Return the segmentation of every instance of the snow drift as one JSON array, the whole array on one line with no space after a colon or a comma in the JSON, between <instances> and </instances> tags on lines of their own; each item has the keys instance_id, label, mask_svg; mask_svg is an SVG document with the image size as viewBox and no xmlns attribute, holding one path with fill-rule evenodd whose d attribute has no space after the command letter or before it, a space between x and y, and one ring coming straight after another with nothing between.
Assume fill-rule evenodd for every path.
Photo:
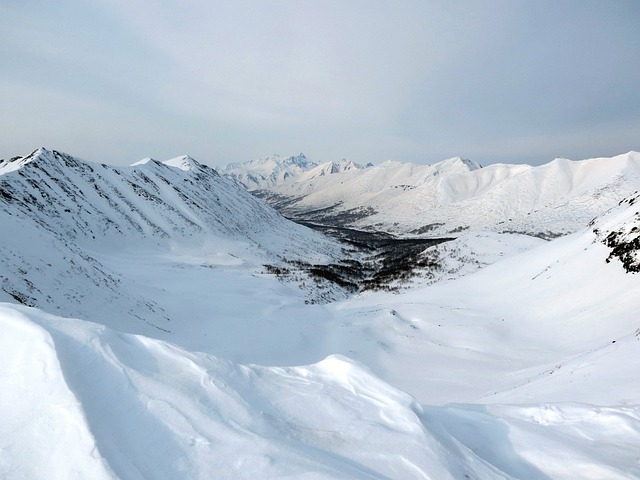
<instances>
[{"instance_id":1,"label":"snow drift","mask_svg":"<svg viewBox=\"0 0 640 480\"><path fill-rule=\"evenodd\" d=\"M287 478L399 478L478 479L607 477L620 479L639 474L635 448L640 444L640 408L599 408L582 405L502 407L456 406L423 408L409 396L384 383L361 366L343 357L332 356L312 366L284 368L245 366L200 353L189 352L150 338L118 333L93 323L51 316L34 309L0 303L0 355L3 395L0 400L0 475L7 478L193 478Z\"/></svg>"}]
</instances>

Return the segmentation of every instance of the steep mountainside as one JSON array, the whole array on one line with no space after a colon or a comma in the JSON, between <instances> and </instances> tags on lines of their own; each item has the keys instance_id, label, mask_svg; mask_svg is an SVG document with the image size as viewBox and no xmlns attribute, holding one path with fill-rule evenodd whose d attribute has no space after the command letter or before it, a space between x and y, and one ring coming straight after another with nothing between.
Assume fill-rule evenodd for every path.
<instances>
[{"instance_id":1,"label":"steep mountainside","mask_svg":"<svg viewBox=\"0 0 640 480\"><path fill-rule=\"evenodd\" d=\"M575 231L599 214L614 206L620 199L640 189L640 154L635 151L614 157L574 161L560 158L541 166L494 164L483 168L471 161L454 158L432 165L417 165L390 161L365 169L352 169L332 175L312 175L311 171L300 175L293 181L249 187L288 216L324 224L340 224L357 228L382 230L402 234L441 236L466 230L489 230L497 232L520 232L549 238Z\"/></svg>"},{"instance_id":2,"label":"steep mountainside","mask_svg":"<svg viewBox=\"0 0 640 480\"><path fill-rule=\"evenodd\" d=\"M216 261L226 263L278 263L285 259L321 263L334 259L340 253L340 246L311 230L289 221L238 186L221 177L216 171L188 157L179 157L163 163L147 159L131 167L120 168L85 162L63 153L40 149L25 157L18 157L0 163L0 222L3 232L3 254L0 258L0 298L51 309L69 315L87 315L98 309L91 303L99 298L105 306L113 302L114 308L162 328L166 328L166 317L154 302L130 295L131 287L127 279L115 272L99 258L109 253L138 255L176 252L186 248L216 255Z\"/></svg>"}]
</instances>

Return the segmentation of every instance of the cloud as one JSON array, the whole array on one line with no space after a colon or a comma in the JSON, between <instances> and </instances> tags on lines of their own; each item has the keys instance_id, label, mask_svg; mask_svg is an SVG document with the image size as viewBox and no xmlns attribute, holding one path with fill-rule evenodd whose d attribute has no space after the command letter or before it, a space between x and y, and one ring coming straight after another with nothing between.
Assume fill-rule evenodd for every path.
<instances>
[{"instance_id":1,"label":"cloud","mask_svg":"<svg viewBox=\"0 0 640 480\"><path fill-rule=\"evenodd\" d=\"M640 107L640 66L636 60L640 45L640 33L636 27L640 12L636 2L549 1L409 1L396 4L381 1L315 2L306 0L270 2L243 0L232 2L178 1L70 0L52 3L27 0L10 4L0 22L0 53L7 83L26 86L39 93L43 112L60 106L50 99L60 94L76 102L96 101L95 122L87 109L83 138L90 136L104 152L99 160L123 151L108 141L113 136L135 151L170 155L187 151L217 165L277 152L285 154L304 151L322 161L346 156L362 161L403 160L432 161L459 154L499 160L541 162L558 143L551 138L574 139L576 145L565 154L584 150L581 145L594 143L593 130L628 132L593 147L611 149L610 154L640 147L625 125L636 124ZM58 131L24 117L13 120L12 128L20 138L39 137L45 131ZM72 140L71 127L66 132L72 154L83 139ZM30 103L28 99L13 99L14 109ZM72 118L68 115L59 120L59 131Z\"/></svg>"}]
</instances>

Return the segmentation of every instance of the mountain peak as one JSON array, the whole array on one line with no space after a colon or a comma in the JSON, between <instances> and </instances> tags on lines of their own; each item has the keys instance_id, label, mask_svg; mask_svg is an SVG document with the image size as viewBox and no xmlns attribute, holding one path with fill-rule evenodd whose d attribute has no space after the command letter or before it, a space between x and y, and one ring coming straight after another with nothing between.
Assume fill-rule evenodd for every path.
<instances>
[{"instance_id":1,"label":"mountain peak","mask_svg":"<svg viewBox=\"0 0 640 480\"><path fill-rule=\"evenodd\" d=\"M289 182L303 173L313 169L319 165L310 160L302 153L298 155L292 156L286 158L276 154L271 155L263 158L242 163L232 163L226 166L223 170L225 175L239 182L249 190L262 189L274 186L274 185L285 181Z\"/></svg>"},{"instance_id":2,"label":"mountain peak","mask_svg":"<svg viewBox=\"0 0 640 480\"><path fill-rule=\"evenodd\" d=\"M308 169L311 166L315 166L316 164L312 162L302 153L298 154L300 155L295 156L291 156L288 158L283 160L283 163L287 165L297 166L304 169Z\"/></svg>"},{"instance_id":3,"label":"mountain peak","mask_svg":"<svg viewBox=\"0 0 640 480\"><path fill-rule=\"evenodd\" d=\"M29 164L41 164L51 162L55 162L57 163L61 161L68 165L77 163L76 159L67 154L59 152L55 150L49 150L44 147L40 147L26 156L17 156L7 160L0 160L0 175L19 170Z\"/></svg>"},{"instance_id":4,"label":"mountain peak","mask_svg":"<svg viewBox=\"0 0 640 480\"><path fill-rule=\"evenodd\" d=\"M480 164L471 160L456 156L437 163L433 165L437 170L439 172L451 174L452 173L465 173L483 168Z\"/></svg>"},{"instance_id":5,"label":"mountain peak","mask_svg":"<svg viewBox=\"0 0 640 480\"><path fill-rule=\"evenodd\" d=\"M345 158L341 159L342 160L332 162L331 171L332 174L343 172L351 170L356 170L366 168L361 165Z\"/></svg>"},{"instance_id":6,"label":"mountain peak","mask_svg":"<svg viewBox=\"0 0 640 480\"><path fill-rule=\"evenodd\" d=\"M163 164L171 167L178 168L185 171L194 170L201 165L194 159L188 155L182 155L162 162Z\"/></svg>"},{"instance_id":7,"label":"mountain peak","mask_svg":"<svg viewBox=\"0 0 640 480\"><path fill-rule=\"evenodd\" d=\"M139 166L146 165L152 163L158 163L156 160L150 157L146 157L130 165L133 166Z\"/></svg>"}]
</instances>

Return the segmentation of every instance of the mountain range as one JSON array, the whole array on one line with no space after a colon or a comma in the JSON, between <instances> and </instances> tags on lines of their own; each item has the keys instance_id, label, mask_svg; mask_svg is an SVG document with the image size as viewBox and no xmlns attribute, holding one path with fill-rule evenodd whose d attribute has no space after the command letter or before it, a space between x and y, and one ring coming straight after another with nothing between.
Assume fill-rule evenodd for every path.
<instances>
[{"instance_id":1,"label":"mountain range","mask_svg":"<svg viewBox=\"0 0 640 480\"><path fill-rule=\"evenodd\" d=\"M220 172L234 178L259 197L263 198L288 217L322 224L339 225L371 230L382 230L399 235L414 235L443 236L465 231L517 232L549 238L566 234L581 228L594 217L640 189L640 154L635 151L609 158L596 158L578 161L558 158L542 166L495 164L482 167L475 162L456 157L431 165L420 165L390 161L366 168L350 163L327 163L320 165L307 161L282 175L291 160L268 156L269 161L248 162L231 166ZM260 177L270 181L251 182L244 179L255 178L256 164L261 164Z\"/></svg>"},{"instance_id":2,"label":"mountain range","mask_svg":"<svg viewBox=\"0 0 640 480\"><path fill-rule=\"evenodd\" d=\"M278 263L280 258L312 260L317 263L327 262L339 254L341 246L313 231L289 221L245 191L226 181L213 169L185 155L162 163L148 158L129 167L120 168L83 161L66 154L41 148L28 155L0 163L0 222L3 228L2 283L0 287L0 301L14 300L67 315L90 318L117 309L121 320L131 316L165 329L166 318L154 301L133 297L126 277L107 266L110 254L139 256L186 251L199 251L212 257L208 263Z\"/></svg>"},{"instance_id":3,"label":"mountain range","mask_svg":"<svg viewBox=\"0 0 640 480\"><path fill-rule=\"evenodd\" d=\"M640 381L636 373L640 367L640 204L637 153L582 161L556 160L545 166L481 165L455 158L435 165L387 164L362 166L347 161L317 165L304 157L274 157L217 171L185 155L162 162L146 159L127 168L98 164L45 148L0 163L0 222L3 248L0 257L0 378L0 478L192 479L367 478L509 479L640 478ZM314 227L293 223L257 197L266 198L284 214Z\"/></svg>"}]
</instances>

